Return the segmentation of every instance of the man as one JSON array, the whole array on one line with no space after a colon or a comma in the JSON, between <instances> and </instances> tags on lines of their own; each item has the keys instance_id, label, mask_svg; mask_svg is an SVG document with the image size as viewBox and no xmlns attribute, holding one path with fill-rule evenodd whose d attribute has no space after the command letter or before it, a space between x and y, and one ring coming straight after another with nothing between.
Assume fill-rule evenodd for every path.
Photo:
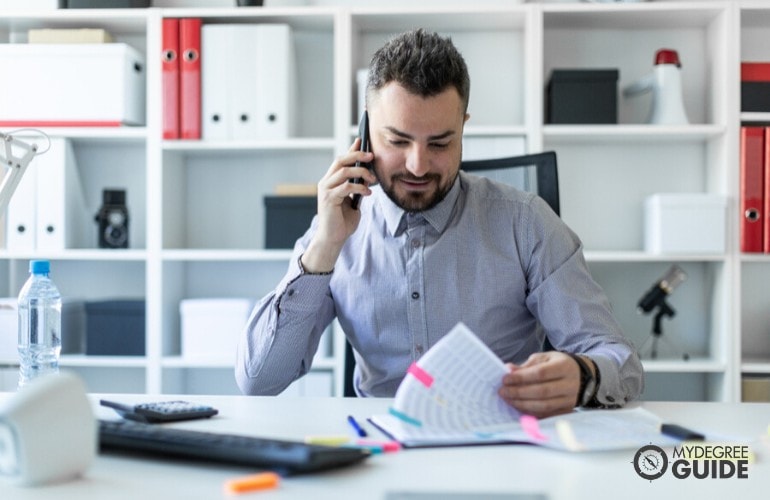
<instances>
[{"instance_id":1,"label":"man","mask_svg":"<svg viewBox=\"0 0 770 500\"><path fill-rule=\"evenodd\" d=\"M500 395L517 410L541 417L570 411L577 405L618 407L641 393L643 374L640 360L613 319L606 297L587 271L580 241L539 197L459 171L470 84L466 64L449 39L417 29L392 39L372 57L367 88L367 108L370 120L371 153L359 152L359 140L332 164L318 185L318 213L307 233L298 241L287 273L276 289L255 306L238 349L236 379L244 394L276 394L308 371L323 331L336 316L356 352L355 388L360 396L393 396L410 365L461 320L509 365L510 372L503 377ZM541 352L545 333L556 350ZM352 195L363 196L359 210L351 206ZM373 171L355 166L357 162L373 162ZM359 177L364 183L348 182Z\"/></svg>"}]
</instances>

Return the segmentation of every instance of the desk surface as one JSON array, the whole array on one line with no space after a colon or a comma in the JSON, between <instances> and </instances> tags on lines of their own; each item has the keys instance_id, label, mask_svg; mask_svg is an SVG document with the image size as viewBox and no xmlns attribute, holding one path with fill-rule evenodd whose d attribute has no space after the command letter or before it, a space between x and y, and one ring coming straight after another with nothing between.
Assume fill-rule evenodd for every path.
<instances>
[{"instance_id":1,"label":"desk surface","mask_svg":"<svg viewBox=\"0 0 770 500\"><path fill-rule=\"evenodd\" d=\"M278 489L246 495L242 498L363 499L385 499L388 492L475 492L474 498L484 499L482 493L542 493L549 499L657 498L766 498L770 487L770 449L755 442L759 460L749 466L749 479L678 479L669 473L651 483L637 476L631 463L636 450L580 454L574 454L521 445L420 449L373 456L361 465L312 475L284 478ZM222 485L225 480L255 472L241 467L201 464L159 459L142 460L114 455L100 455L82 479L66 483L34 488L14 487L0 481L0 498L37 500L71 498L86 499L223 498ZM302 440L307 435L351 434L346 418L350 413L361 421L373 414L386 411L391 399L255 397L225 396L181 396L187 400L210 404L221 410L216 418L173 424L178 427ZM767 434L770 421L770 404L674 403L643 403L665 421L678 423L735 443L738 439L751 440ZM133 402L170 399L174 396L121 395L104 396L118 401ZM92 395L95 410L100 417L113 417L112 411L98 406L98 396ZM0 393L0 400L11 395ZM378 432L367 424L373 435Z\"/></svg>"}]
</instances>

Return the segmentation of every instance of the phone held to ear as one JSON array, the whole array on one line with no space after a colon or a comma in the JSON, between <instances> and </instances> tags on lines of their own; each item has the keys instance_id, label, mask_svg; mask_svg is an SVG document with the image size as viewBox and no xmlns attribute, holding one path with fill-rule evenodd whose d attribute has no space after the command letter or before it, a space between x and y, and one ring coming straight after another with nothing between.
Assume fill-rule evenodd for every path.
<instances>
[{"instance_id":1,"label":"phone held to ear","mask_svg":"<svg viewBox=\"0 0 770 500\"><path fill-rule=\"evenodd\" d=\"M359 127L359 136L361 140L359 150L360 151L371 152L369 134L368 112L364 111L360 120ZM353 209L358 209L361 199L361 194L354 194L352 200L351 205ZM358 167L363 166L370 169L372 168L372 163L356 162L355 166ZM355 178L350 180L350 182L358 184L364 183L362 178Z\"/></svg>"}]
</instances>

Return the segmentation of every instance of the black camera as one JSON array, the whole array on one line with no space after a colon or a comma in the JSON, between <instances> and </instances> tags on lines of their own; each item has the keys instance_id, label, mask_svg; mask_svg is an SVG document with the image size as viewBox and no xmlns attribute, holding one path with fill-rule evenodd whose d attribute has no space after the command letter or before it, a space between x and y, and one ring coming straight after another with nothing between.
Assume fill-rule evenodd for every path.
<instances>
[{"instance_id":1,"label":"black camera","mask_svg":"<svg viewBox=\"0 0 770 500\"><path fill-rule=\"evenodd\" d=\"M98 244L99 248L128 248L128 223L129 221L128 210L126 206L126 191L117 189L103 189L103 203L95 217L99 228L98 233Z\"/></svg>"}]
</instances>

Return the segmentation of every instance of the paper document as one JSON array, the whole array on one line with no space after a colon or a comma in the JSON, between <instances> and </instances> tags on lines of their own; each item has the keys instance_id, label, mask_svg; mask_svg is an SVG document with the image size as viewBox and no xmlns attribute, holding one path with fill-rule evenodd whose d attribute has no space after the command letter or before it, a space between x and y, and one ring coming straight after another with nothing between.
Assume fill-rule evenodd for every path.
<instances>
[{"instance_id":1,"label":"paper document","mask_svg":"<svg viewBox=\"0 0 770 500\"><path fill-rule=\"evenodd\" d=\"M503 362L463 324L458 324L417 362L412 365L397 391L394 403L388 414L375 415L369 421L406 447L437 446L524 442L552 448L573 451L605 450L635 448L647 444L672 445L679 442L659 433L661 422L657 416L641 408L606 410L582 410L541 420L522 414L507 404L497 393L507 368Z\"/></svg>"}]
</instances>

